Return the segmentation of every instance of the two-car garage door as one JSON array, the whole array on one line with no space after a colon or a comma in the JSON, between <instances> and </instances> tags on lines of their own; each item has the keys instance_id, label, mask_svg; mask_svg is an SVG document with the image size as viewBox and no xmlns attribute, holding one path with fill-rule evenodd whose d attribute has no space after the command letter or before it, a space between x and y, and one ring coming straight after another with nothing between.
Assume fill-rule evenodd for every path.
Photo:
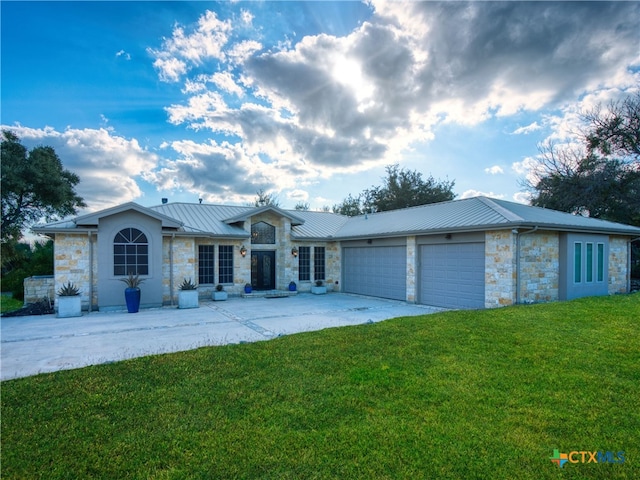
<instances>
[{"instance_id":1,"label":"two-car garage door","mask_svg":"<svg viewBox=\"0 0 640 480\"><path fill-rule=\"evenodd\" d=\"M422 304L453 308L484 308L485 259L483 242L418 245L417 301ZM407 247L403 246L344 246L343 251L343 283L345 292L401 300L406 300L407 270Z\"/></svg>"}]
</instances>

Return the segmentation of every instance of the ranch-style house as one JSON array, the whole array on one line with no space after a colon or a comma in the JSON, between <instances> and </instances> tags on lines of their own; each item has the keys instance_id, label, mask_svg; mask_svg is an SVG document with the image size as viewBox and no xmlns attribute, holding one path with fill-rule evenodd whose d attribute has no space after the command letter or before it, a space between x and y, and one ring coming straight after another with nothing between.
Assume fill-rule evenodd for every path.
<instances>
[{"instance_id":1,"label":"ranch-style house","mask_svg":"<svg viewBox=\"0 0 640 480\"><path fill-rule=\"evenodd\" d=\"M150 208L130 203L34 228L35 232L53 237L55 250L54 283L56 291L69 280L81 289L83 309L123 309L125 304L121 279L131 272L143 277L141 307L154 307L175 304L180 283L187 278L198 283L199 298L209 298L219 283L231 295L241 295L247 283L255 290L287 290L292 280L300 292L309 291L318 279L330 290L450 308L489 308L522 303L547 302L585 296L624 293L630 289L630 242L639 240L640 228L484 197L473 198L352 217L326 212L286 210L272 206L258 207L163 202Z\"/></svg>"}]
</instances>

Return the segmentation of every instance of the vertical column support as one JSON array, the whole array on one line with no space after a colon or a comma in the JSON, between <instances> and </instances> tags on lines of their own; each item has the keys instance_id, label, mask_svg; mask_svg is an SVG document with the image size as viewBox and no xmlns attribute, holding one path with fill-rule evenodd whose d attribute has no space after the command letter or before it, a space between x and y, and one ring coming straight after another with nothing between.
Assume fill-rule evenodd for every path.
<instances>
[{"instance_id":1,"label":"vertical column support","mask_svg":"<svg viewBox=\"0 0 640 480\"><path fill-rule=\"evenodd\" d=\"M406 272L406 301L412 303L416 303L417 299L417 273L418 269L417 260L417 245L415 236L407 236L406 255L407 259Z\"/></svg>"}]
</instances>

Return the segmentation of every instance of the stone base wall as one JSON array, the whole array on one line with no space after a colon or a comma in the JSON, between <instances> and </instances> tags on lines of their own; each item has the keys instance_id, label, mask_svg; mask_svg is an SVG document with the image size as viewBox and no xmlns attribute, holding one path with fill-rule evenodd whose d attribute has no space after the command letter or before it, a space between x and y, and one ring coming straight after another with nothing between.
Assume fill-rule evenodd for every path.
<instances>
[{"instance_id":1,"label":"stone base wall","mask_svg":"<svg viewBox=\"0 0 640 480\"><path fill-rule=\"evenodd\" d=\"M533 303L557 301L559 297L560 239L558 232L542 231L529 234L520 235L520 303Z\"/></svg>"},{"instance_id":2,"label":"stone base wall","mask_svg":"<svg viewBox=\"0 0 640 480\"><path fill-rule=\"evenodd\" d=\"M85 311L89 309L90 301L89 295L92 290L90 287L91 275L91 267L96 273L97 263L96 257L94 260L94 265L90 265L90 246L88 234L62 234L58 233L55 237L54 244L54 271L55 279L54 290L57 292L65 284L70 282L77 286L80 292L82 307ZM93 279L94 283L93 288L93 300L92 305L95 305L97 301L97 290L96 285L97 279L97 275L93 274Z\"/></svg>"},{"instance_id":3,"label":"stone base wall","mask_svg":"<svg viewBox=\"0 0 640 480\"><path fill-rule=\"evenodd\" d=\"M504 230L500 231L488 231L485 235L485 308L491 308L512 305L516 303L516 266L515 262L516 240L516 236L509 230Z\"/></svg>"},{"instance_id":4,"label":"stone base wall","mask_svg":"<svg viewBox=\"0 0 640 480\"><path fill-rule=\"evenodd\" d=\"M53 275L48 275L46 276L34 276L25 278L23 282L24 294L24 305L38 302L44 298L47 298L53 300L55 297L55 279Z\"/></svg>"},{"instance_id":5,"label":"stone base wall","mask_svg":"<svg viewBox=\"0 0 640 480\"><path fill-rule=\"evenodd\" d=\"M610 236L609 241L609 261L608 278L609 276L608 293L610 294L627 293L628 289L628 277L630 273L628 270L628 243L626 237Z\"/></svg>"}]
</instances>

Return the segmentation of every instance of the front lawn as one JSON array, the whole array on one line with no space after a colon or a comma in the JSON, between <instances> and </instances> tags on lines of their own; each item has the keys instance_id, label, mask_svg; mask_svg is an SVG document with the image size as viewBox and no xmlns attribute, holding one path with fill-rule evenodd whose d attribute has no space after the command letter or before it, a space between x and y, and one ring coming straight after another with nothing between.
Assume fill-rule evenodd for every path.
<instances>
[{"instance_id":1,"label":"front lawn","mask_svg":"<svg viewBox=\"0 0 640 480\"><path fill-rule=\"evenodd\" d=\"M458 311L295 335L258 343L212 347L2 382L2 478L106 478L167 479L188 478L335 479L418 478L485 479L640 478L640 294L480 311ZM549 460L556 448L560 453L599 451L625 463L566 463L562 469Z\"/></svg>"}]
</instances>

